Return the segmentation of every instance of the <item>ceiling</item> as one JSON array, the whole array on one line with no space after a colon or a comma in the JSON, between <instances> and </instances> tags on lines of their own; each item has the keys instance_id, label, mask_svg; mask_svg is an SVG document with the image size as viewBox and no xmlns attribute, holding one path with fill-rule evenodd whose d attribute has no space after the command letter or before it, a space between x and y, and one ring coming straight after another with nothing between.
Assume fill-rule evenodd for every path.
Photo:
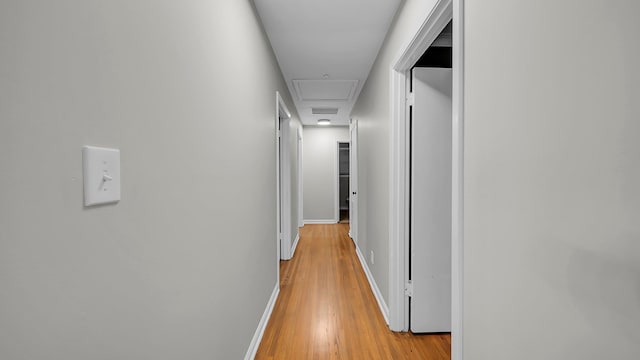
<instances>
[{"instance_id":1,"label":"ceiling","mask_svg":"<svg viewBox=\"0 0 640 360\"><path fill-rule=\"evenodd\" d=\"M401 0L253 0L273 49L302 123L306 126L315 126L319 119L330 119L332 125L348 125L351 111L365 82Z\"/></svg>"}]
</instances>

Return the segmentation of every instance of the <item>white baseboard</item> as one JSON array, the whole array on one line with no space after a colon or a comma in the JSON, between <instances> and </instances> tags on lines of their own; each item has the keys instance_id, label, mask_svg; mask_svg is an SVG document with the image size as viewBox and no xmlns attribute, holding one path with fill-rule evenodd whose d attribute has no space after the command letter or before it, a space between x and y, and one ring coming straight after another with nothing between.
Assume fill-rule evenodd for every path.
<instances>
[{"instance_id":1,"label":"white baseboard","mask_svg":"<svg viewBox=\"0 0 640 360\"><path fill-rule=\"evenodd\" d=\"M300 239L300 235L299 232L296 236L295 240L294 240L291 252L292 259L295 254L296 249L299 241Z\"/></svg>"},{"instance_id":2,"label":"white baseboard","mask_svg":"<svg viewBox=\"0 0 640 360\"><path fill-rule=\"evenodd\" d=\"M279 294L279 284L276 284L265 310L259 323L255 333L252 339L249 347L245 356L245 360L252 360L254 359L262 338L272 312Z\"/></svg>"},{"instance_id":3,"label":"white baseboard","mask_svg":"<svg viewBox=\"0 0 640 360\"><path fill-rule=\"evenodd\" d=\"M305 224L335 224L338 222L334 219L322 219L316 220L318 219L306 220L305 218L304 223Z\"/></svg>"},{"instance_id":4,"label":"white baseboard","mask_svg":"<svg viewBox=\"0 0 640 360\"><path fill-rule=\"evenodd\" d=\"M378 305L387 325L389 324L389 309L372 275L365 259L360 250L356 244L356 252L359 259L362 267L365 273L373 293L377 301Z\"/></svg>"}]
</instances>

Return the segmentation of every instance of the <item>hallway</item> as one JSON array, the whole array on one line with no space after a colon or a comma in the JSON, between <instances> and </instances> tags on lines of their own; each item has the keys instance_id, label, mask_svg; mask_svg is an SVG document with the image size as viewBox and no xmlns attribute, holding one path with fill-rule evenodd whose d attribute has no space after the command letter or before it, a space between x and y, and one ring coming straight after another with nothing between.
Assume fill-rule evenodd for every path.
<instances>
[{"instance_id":1,"label":"hallway","mask_svg":"<svg viewBox=\"0 0 640 360\"><path fill-rule=\"evenodd\" d=\"M280 264L280 293L255 359L450 359L450 335L413 335L409 333L394 333L389 330L382 316L357 257L352 240L348 236L349 224L331 225L307 225L301 228L301 237L294 259Z\"/></svg>"}]
</instances>

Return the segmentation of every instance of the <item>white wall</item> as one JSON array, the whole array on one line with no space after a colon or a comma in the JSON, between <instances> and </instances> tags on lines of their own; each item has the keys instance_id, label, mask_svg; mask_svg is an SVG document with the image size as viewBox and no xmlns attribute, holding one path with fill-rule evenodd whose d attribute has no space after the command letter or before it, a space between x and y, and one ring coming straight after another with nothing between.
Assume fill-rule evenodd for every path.
<instances>
[{"instance_id":1,"label":"white wall","mask_svg":"<svg viewBox=\"0 0 640 360\"><path fill-rule=\"evenodd\" d=\"M640 2L623 0L511 1L490 0L479 2L465 2L465 164L464 343L465 359L635 359L640 358L640 177L640 69L640 21Z\"/></svg>"},{"instance_id":2,"label":"white wall","mask_svg":"<svg viewBox=\"0 0 640 360\"><path fill-rule=\"evenodd\" d=\"M268 42L248 1L155 1L145 0L81 1L7 0L0 2L0 298L0 359L242 359L276 283L274 94L277 89L291 103ZM116 205L83 208L81 145L113 146L122 150L122 201Z\"/></svg>"},{"instance_id":3,"label":"white wall","mask_svg":"<svg viewBox=\"0 0 640 360\"><path fill-rule=\"evenodd\" d=\"M305 221L314 222L336 222L336 195L338 190L337 181L337 152L338 142L349 142L349 127L303 127L303 181L304 207L303 214Z\"/></svg>"},{"instance_id":4,"label":"white wall","mask_svg":"<svg viewBox=\"0 0 640 360\"><path fill-rule=\"evenodd\" d=\"M358 152L359 156L358 171L358 245L367 259L370 270L387 303L389 299L389 232L390 206L389 202L390 186L390 147L391 119L390 100L390 72L393 64L418 30L427 15L435 4L436 0L406 0L401 6L398 12L367 81L352 112L352 117L358 119ZM375 253L375 263L370 263L370 251Z\"/></svg>"}]
</instances>

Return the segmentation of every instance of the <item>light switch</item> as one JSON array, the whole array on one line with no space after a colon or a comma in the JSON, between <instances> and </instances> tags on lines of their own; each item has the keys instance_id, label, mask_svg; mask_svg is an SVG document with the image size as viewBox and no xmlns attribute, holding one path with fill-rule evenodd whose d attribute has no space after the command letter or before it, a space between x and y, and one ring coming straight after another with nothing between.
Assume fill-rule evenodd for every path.
<instances>
[{"instance_id":1,"label":"light switch","mask_svg":"<svg viewBox=\"0 0 640 360\"><path fill-rule=\"evenodd\" d=\"M88 206L116 202L120 200L120 150L90 146L83 146L83 166L84 188L84 205Z\"/></svg>"}]
</instances>

